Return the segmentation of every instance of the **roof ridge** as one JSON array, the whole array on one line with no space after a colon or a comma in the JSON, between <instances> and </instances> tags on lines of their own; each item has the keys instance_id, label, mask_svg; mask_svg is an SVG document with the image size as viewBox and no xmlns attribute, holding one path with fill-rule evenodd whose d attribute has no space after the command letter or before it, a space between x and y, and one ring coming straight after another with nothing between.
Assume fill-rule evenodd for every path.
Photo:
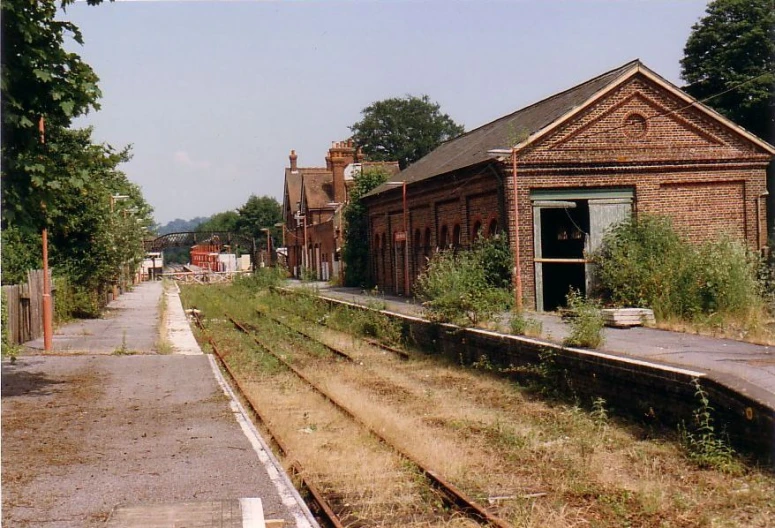
<instances>
[{"instance_id":1,"label":"roof ridge","mask_svg":"<svg viewBox=\"0 0 775 528\"><path fill-rule=\"evenodd\" d=\"M596 82L605 77L613 74L617 72L623 73L635 66L644 66L638 57L618 67L598 75L581 83L575 85L560 92L558 92L526 106L518 109L510 113L483 124L460 135L446 141L442 144L450 142L468 135L480 129L496 123L500 121L512 118L517 114L544 103L550 101L589 84Z\"/></svg>"}]
</instances>

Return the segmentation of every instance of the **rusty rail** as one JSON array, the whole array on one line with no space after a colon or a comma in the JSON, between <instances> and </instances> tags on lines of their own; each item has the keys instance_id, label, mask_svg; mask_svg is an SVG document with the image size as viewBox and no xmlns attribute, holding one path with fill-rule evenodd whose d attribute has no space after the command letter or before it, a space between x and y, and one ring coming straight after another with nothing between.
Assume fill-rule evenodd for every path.
<instances>
[{"instance_id":1,"label":"rusty rail","mask_svg":"<svg viewBox=\"0 0 775 528\"><path fill-rule=\"evenodd\" d=\"M270 354L324 398L354 421L366 429L374 436L420 470L423 475L438 489L443 493L449 503L453 505L469 516L499 528L512 528L509 524L488 512L485 508L475 502L462 491L425 466L411 455L395 445L386 437L365 422L346 406L328 393L298 369L284 359L280 355L273 352L242 324L231 317L228 317L235 327L247 335L251 336L258 347L266 353Z\"/></svg>"},{"instance_id":2,"label":"rusty rail","mask_svg":"<svg viewBox=\"0 0 775 528\"><path fill-rule=\"evenodd\" d=\"M211 346L215 355L223 366L252 413L257 417L269 434L272 440L282 455L289 457L289 451L279 437L272 431L266 418L253 403L229 365L224 359L229 355L221 352L212 337L208 334L198 313L193 311L196 326L205 333L207 341ZM308 492L316 506L319 513L332 528L346 528L317 487L304 477L304 471L299 461L293 461L289 466L298 477L301 484Z\"/></svg>"},{"instance_id":3,"label":"rusty rail","mask_svg":"<svg viewBox=\"0 0 775 528\"><path fill-rule=\"evenodd\" d=\"M297 329L259 309L255 311L260 315L280 325L305 338L313 341L319 344L325 348L330 352L351 362L354 362L354 359L346 353L338 349L323 342L317 338ZM232 319L232 321L236 327L236 322Z\"/></svg>"}]
</instances>

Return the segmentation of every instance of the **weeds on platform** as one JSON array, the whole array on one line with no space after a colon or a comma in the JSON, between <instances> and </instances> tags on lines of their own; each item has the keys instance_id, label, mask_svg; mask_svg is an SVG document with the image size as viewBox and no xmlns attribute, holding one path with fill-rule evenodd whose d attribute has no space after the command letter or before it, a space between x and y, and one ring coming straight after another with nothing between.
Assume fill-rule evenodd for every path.
<instances>
[{"instance_id":1,"label":"weeds on platform","mask_svg":"<svg viewBox=\"0 0 775 528\"><path fill-rule=\"evenodd\" d=\"M572 313L569 323L571 328L569 336L564 339L563 344L567 346L590 348L599 348L604 342L603 330L604 322L599 303L594 300L584 297L578 290L571 288L566 298L568 307Z\"/></svg>"},{"instance_id":2,"label":"weeds on platform","mask_svg":"<svg viewBox=\"0 0 775 528\"><path fill-rule=\"evenodd\" d=\"M694 426L692 430L687 429L685 423L679 426L680 441L686 455L689 459L700 467L714 469L734 475L739 475L743 473L744 469L729 442L717 433L712 414L714 410L710 403L707 393L702 387L698 379L694 378L692 382L695 388L695 395L701 404L694 412Z\"/></svg>"}]
</instances>

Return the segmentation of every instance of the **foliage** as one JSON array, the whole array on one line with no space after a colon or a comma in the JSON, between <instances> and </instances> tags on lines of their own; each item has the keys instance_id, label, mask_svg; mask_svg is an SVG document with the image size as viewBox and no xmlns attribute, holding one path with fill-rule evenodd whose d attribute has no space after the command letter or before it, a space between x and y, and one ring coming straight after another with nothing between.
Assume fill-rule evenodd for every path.
<instances>
[{"instance_id":1,"label":"foliage","mask_svg":"<svg viewBox=\"0 0 775 528\"><path fill-rule=\"evenodd\" d=\"M377 161L398 161L401 170L435 149L438 145L463 133L465 128L455 123L447 114L441 113L439 104L430 101L429 95L419 97L408 95L403 98L390 98L372 103L361 111L363 118L350 127L355 141L369 159Z\"/></svg>"},{"instance_id":2,"label":"foliage","mask_svg":"<svg viewBox=\"0 0 775 528\"><path fill-rule=\"evenodd\" d=\"M40 242L40 234L14 226L8 226L2 230L2 276L2 284L20 284L26 281L28 270L38 268L42 259L42 248Z\"/></svg>"},{"instance_id":3,"label":"foliage","mask_svg":"<svg viewBox=\"0 0 775 528\"><path fill-rule=\"evenodd\" d=\"M3 357L10 357L11 361L14 362L21 348L21 346L11 342L9 335L9 328L7 323L8 319L7 297L3 291L0 295L0 352Z\"/></svg>"},{"instance_id":4,"label":"foliage","mask_svg":"<svg viewBox=\"0 0 775 528\"><path fill-rule=\"evenodd\" d=\"M267 196L258 197L252 194L243 206L238 209L237 231L242 234L249 237L254 238L257 242L266 243L266 234L260 230L263 228L269 228L273 238L275 238L273 246L277 247L276 241L281 235L280 228L274 226L282 221L282 215L281 206L275 198Z\"/></svg>"},{"instance_id":5,"label":"foliage","mask_svg":"<svg viewBox=\"0 0 775 528\"><path fill-rule=\"evenodd\" d=\"M346 271L345 281L348 286L366 287L370 286L372 280L369 267L369 235L367 210L361 199L367 193L389 179L389 173L383 168L372 168L355 175L353 185L349 193L349 202L343 213L346 227L344 235L343 256Z\"/></svg>"},{"instance_id":6,"label":"foliage","mask_svg":"<svg viewBox=\"0 0 775 528\"><path fill-rule=\"evenodd\" d=\"M226 211L224 212L216 213L196 226L194 230L198 232L237 232L237 227L239 219L239 214L235 211Z\"/></svg>"},{"instance_id":7,"label":"foliage","mask_svg":"<svg viewBox=\"0 0 775 528\"><path fill-rule=\"evenodd\" d=\"M571 288L566 298L568 307L571 311L573 315L570 320L571 333L562 341L564 345L569 346L589 348L597 348L603 345L604 339L603 332L604 322L601 310L599 305L596 301L586 298L577 290Z\"/></svg>"},{"instance_id":8,"label":"foliage","mask_svg":"<svg viewBox=\"0 0 775 528\"><path fill-rule=\"evenodd\" d=\"M208 217L196 217L190 220L185 220L178 218L163 225L154 225L154 231L160 235L179 232L186 232L195 231L199 225L207 221Z\"/></svg>"},{"instance_id":9,"label":"foliage","mask_svg":"<svg viewBox=\"0 0 775 528\"><path fill-rule=\"evenodd\" d=\"M735 451L727 442L716 433L712 414L714 410L709 401L707 393L702 387L699 381L696 377L692 382L695 388L695 394L700 402L700 406L694 412L695 425L692 431L688 430L683 423L679 427L681 443L688 458L702 468L711 469L716 469L723 472L736 475L743 473L744 469L741 463L737 460Z\"/></svg>"},{"instance_id":10,"label":"foliage","mask_svg":"<svg viewBox=\"0 0 775 528\"><path fill-rule=\"evenodd\" d=\"M509 322L509 326L511 334L532 337L541 337L543 330L543 326L542 322L534 318L529 317L525 317L524 312L512 311Z\"/></svg>"},{"instance_id":11,"label":"foliage","mask_svg":"<svg viewBox=\"0 0 775 528\"><path fill-rule=\"evenodd\" d=\"M286 276L285 270L280 267L273 267L256 268L253 274L240 276L235 279L235 286L243 287L251 291L255 291L266 290L273 287L282 286Z\"/></svg>"},{"instance_id":12,"label":"foliage","mask_svg":"<svg viewBox=\"0 0 775 528\"><path fill-rule=\"evenodd\" d=\"M694 246L680 239L667 218L643 216L617 224L606 236L601 250L594 257L602 295L616 306L638 306L652 308L659 319L675 317L693 319L716 313L724 315L744 316L752 309L761 307L761 284L758 279L759 267L758 259L741 242L725 236L699 246Z\"/></svg>"},{"instance_id":13,"label":"foliage","mask_svg":"<svg viewBox=\"0 0 775 528\"><path fill-rule=\"evenodd\" d=\"M115 281L142 258L142 239L144 232L151 224L151 209L144 200L138 187L129 182L118 166L129 159L129 148L117 150L109 145L93 143L91 129L69 129L72 120L98 107L99 92L96 73L76 54L65 50L67 38L81 45L84 41L77 27L62 19L55 2L32 2L24 0L10 0L2 3L3 44L2 65L2 99L3 111L2 178L3 282L15 282L24 277L28 269L41 267L40 230L48 228L51 266L55 274L68 277L69 288L96 303L100 289L106 282ZM111 195L126 196L112 207ZM45 125L43 134L37 129L42 117ZM80 303L62 303L76 308Z\"/></svg>"},{"instance_id":14,"label":"foliage","mask_svg":"<svg viewBox=\"0 0 775 528\"><path fill-rule=\"evenodd\" d=\"M460 324L476 324L490 320L495 314L509 308L512 300L509 290L496 286L489 282L486 271L485 258L491 254L486 242L469 251L458 252L446 251L436 253L430 261L425 271L418 277L415 287L416 294L424 301L423 305L429 310L431 318L438 321ZM492 240L491 244L498 243Z\"/></svg>"},{"instance_id":15,"label":"foliage","mask_svg":"<svg viewBox=\"0 0 775 528\"><path fill-rule=\"evenodd\" d=\"M63 187L78 186L83 177L80 173L68 171L52 171L56 166L46 162L46 147L40 144L39 119L44 116L47 133L68 127L73 119L97 108L100 95L96 74L76 53L65 51L65 39L71 39L79 44L83 44L82 34L74 24L58 19L55 2L31 2L27 0L7 0L1 4L2 26L2 114L3 140L2 147L3 195L2 204L4 220L15 219L18 225L29 225L38 231L47 223L47 217L40 204L45 203L50 214L54 208L50 203Z\"/></svg>"},{"instance_id":16,"label":"foliage","mask_svg":"<svg viewBox=\"0 0 775 528\"><path fill-rule=\"evenodd\" d=\"M484 273L486 283L493 287L505 289L511 288L512 284L512 271L514 264L514 258L509 245L508 238L504 235L499 233L487 238L479 237L474 244L474 248L476 251Z\"/></svg>"},{"instance_id":17,"label":"foliage","mask_svg":"<svg viewBox=\"0 0 775 528\"><path fill-rule=\"evenodd\" d=\"M681 61L682 77L689 83L684 89L693 96L701 100L715 95L707 104L760 137L772 139L772 128L775 124L775 117L769 105L773 103L775 80L775 6L771 0L713 0L708 4L705 16L693 27L684 49L684 57Z\"/></svg>"},{"instance_id":18,"label":"foliage","mask_svg":"<svg viewBox=\"0 0 775 528\"><path fill-rule=\"evenodd\" d=\"M399 321L379 312L380 307L356 308L351 308L347 306L337 306L323 317L327 326L359 336L371 337L391 345L398 345L401 341L401 325Z\"/></svg>"}]
</instances>

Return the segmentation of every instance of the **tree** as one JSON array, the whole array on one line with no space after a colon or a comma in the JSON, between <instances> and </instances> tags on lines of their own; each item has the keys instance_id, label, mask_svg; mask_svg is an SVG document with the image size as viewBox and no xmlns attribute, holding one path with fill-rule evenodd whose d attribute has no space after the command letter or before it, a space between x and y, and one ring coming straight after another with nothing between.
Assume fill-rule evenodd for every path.
<instances>
[{"instance_id":1,"label":"tree","mask_svg":"<svg viewBox=\"0 0 775 528\"><path fill-rule=\"evenodd\" d=\"M684 49L684 57L681 61L682 77L688 84L684 91L701 100L713 96L707 104L746 129L775 145L775 0L713 0L708 5L705 16L693 27ZM769 233L775 237L775 163L771 163L768 169L768 186L770 190L768 201Z\"/></svg>"},{"instance_id":2,"label":"tree","mask_svg":"<svg viewBox=\"0 0 775 528\"><path fill-rule=\"evenodd\" d=\"M441 113L439 104L431 102L427 94L420 97L408 95L404 98L391 98L375 102L365 108L361 112L363 119L350 127L355 142L369 159L376 161L398 161L402 170L435 149L438 145L463 133L465 128L455 123L447 114Z\"/></svg>"},{"instance_id":3,"label":"tree","mask_svg":"<svg viewBox=\"0 0 775 528\"><path fill-rule=\"evenodd\" d=\"M775 114L772 110L775 82L775 2L771 0L713 0L707 7L706 16L694 25L684 50L684 57L681 61L683 79L689 83L684 89L691 95L701 100L728 91L709 100L708 104L748 130L765 139L771 136L771 128L775 120ZM729 90L744 82L748 84Z\"/></svg>"},{"instance_id":4,"label":"tree","mask_svg":"<svg viewBox=\"0 0 775 528\"><path fill-rule=\"evenodd\" d=\"M198 225L195 230L199 232L237 232L237 225L240 219L239 214L235 211L225 211L213 215L208 219Z\"/></svg>"},{"instance_id":5,"label":"tree","mask_svg":"<svg viewBox=\"0 0 775 528\"><path fill-rule=\"evenodd\" d=\"M274 239L276 239L280 232L274 225L282 221L281 205L275 198L267 196L258 197L252 194L245 204L238 209L239 216L236 227L239 233L253 238L257 241L265 241L266 235L260 230L264 228L269 228Z\"/></svg>"},{"instance_id":6,"label":"tree","mask_svg":"<svg viewBox=\"0 0 775 528\"><path fill-rule=\"evenodd\" d=\"M53 196L61 192L61 187L73 183L59 178L80 178L77 174L51 174L43 162L47 156L45 146L41 145L38 124L41 117L45 118L47 133L70 126L72 119L99 107L98 100L101 94L97 86L98 76L78 55L64 50L64 40L69 37L81 45L84 41L78 28L70 22L58 20L56 2L48 1L8 0L1 3L2 25L2 125L3 129L2 160L2 203L4 221L20 216L26 224L35 224L38 229L48 222L49 205ZM41 204L47 204L45 211Z\"/></svg>"},{"instance_id":7,"label":"tree","mask_svg":"<svg viewBox=\"0 0 775 528\"><path fill-rule=\"evenodd\" d=\"M347 285L362 287L371 286L371 280L369 266L369 237L367 209L361 200L364 195L389 179L390 174L385 168L372 168L354 176L354 183L349 194L350 200L343 213L346 226L344 235L343 258L346 268L345 278Z\"/></svg>"}]
</instances>

